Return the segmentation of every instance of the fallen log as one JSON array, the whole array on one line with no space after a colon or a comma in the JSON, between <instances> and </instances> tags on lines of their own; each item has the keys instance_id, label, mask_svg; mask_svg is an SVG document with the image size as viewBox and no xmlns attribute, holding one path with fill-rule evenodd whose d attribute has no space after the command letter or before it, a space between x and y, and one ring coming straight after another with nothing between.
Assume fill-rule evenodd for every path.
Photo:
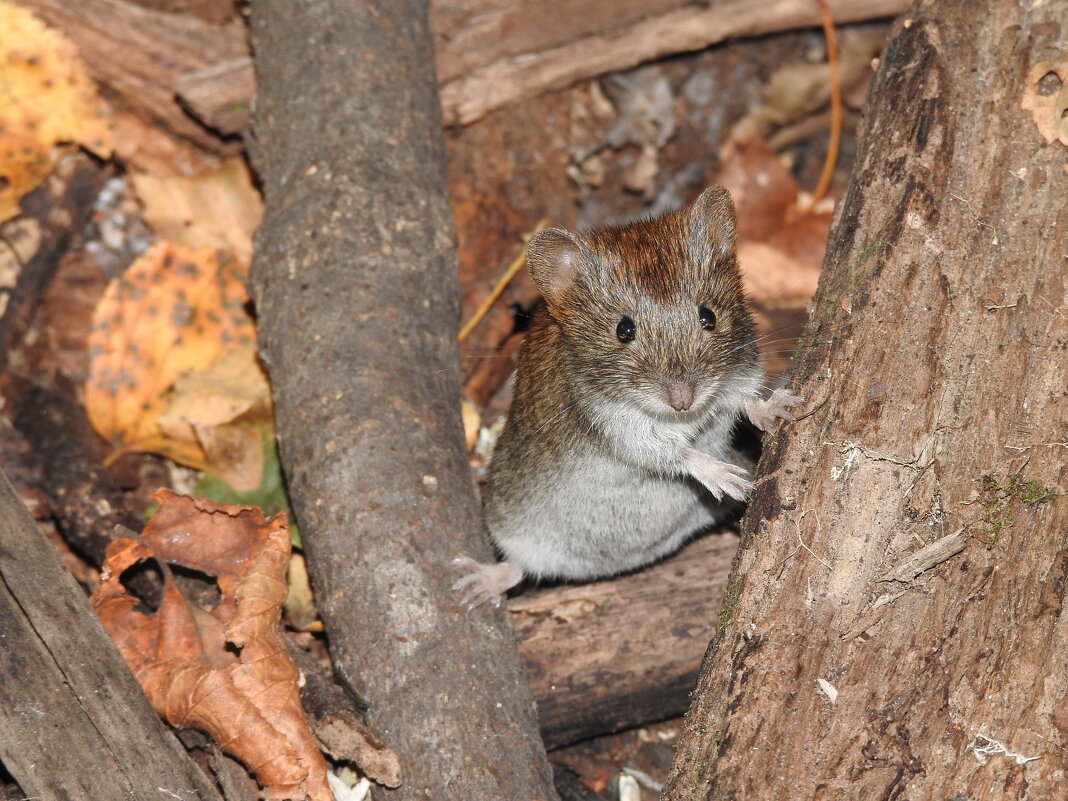
<instances>
[{"instance_id":1,"label":"fallen log","mask_svg":"<svg viewBox=\"0 0 1068 801\"><path fill-rule=\"evenodd\" d=\"M598 75L627 69L661 57L699 50L731 38L755 36L819 25L819 5L811 0L771 0L757 4L747 0L721 0L672 8L672 3L657 3L662 12L656 15L612 14L604 2L548 3L529 1L495 10L499 18L494 22L490 12L477 18L480 26L477 36L464 36L462 29L439 43L439 66L444 60L447 74L453 47L479 52L481 45L495 56L485 63L460 59L465 68L444 81L441 88L443 115L447 124L466 124L481 118L494 109ZM897 15L908 6L907 0L831 0L830 5L836 23L861 21ZM542 40L531 46L523 34L527 28L545 28L549 18L553 27L576 32L571 39L550 45ZM604 25L597 30L581 24L581 19L591 14L590 5L602 8ZM493 37L508 36L509 46L486 47ZM642 5L617 1L618 5L633 9Z\"/></svg>"},{"instance_id":2,"label":"fallen log","mask_svg":"<svg viewBox=\"0 0 1068 801\"><path fill-rule=\"evenodd\" d=\"M725 595L729 570L737 545L737 536L729 532L708 535L661 564L623 577L581 585L567 585L524 593L507 603L520 644L520 654L537 704L541 731L547 747L554 748L609 733L678 716L685 712L704 652L716 630Z\"/></svg>"},{"instance_id":3,"label":"fallen log","mask_svg":"<svg viewBox=\"0 0 1068 801\"><path fill-rule=\"evenodd\" d=\"M88 801L101 798L195 797L207 801L222 801L211 782L153 711L137 683L79 587L40 532L4 475L0 473L0 631L4 634L0 655L0 760L28 797L48 801Z\"/></svg>"},{"instance_id":4,"label":"fallen log","mask_svg":"<svg viewBox=\"0 0 1068 801\"><path fill-rule=\"evenodd\" d=\"M230 155L242 146L239 141L225 141L189 116L176 97L175 84L182 75L218 65L231 59L248 56L247 35L244 25L236 21L225 26L212 25L193 15L162 12L120 0L17 0L18 4L30 9L49 24L62 31L77 47L92 76L128 108L151 120L161 122L172 132L211 152Z\"/></svg>"},{"instance_id":5,"label":"fallen log","mask_svg":"<svg viewBox=\"0 0 1068 801\"><path fill-rule=\"evenodd\" d=\"M812 0L770 0L756 5L749 0L720 0L700 4L678 0L522 0L510 4L493 0L439 0L430 6L443 119L446 125L468 124L498 108L597 76L675 54L699 50L731 38L750 37L819 25L818 5ZM234 144L216 135L240 132L248 126L255 85L255 73L242 25L215 26L191 15L153 11L122 0L17 0L73 39L95 78L116 93L125 104L212 152L231 152ZM830 0L834 18L839 24L895 16L908 6L907 0Z\"/></svg>"}]
</instances>

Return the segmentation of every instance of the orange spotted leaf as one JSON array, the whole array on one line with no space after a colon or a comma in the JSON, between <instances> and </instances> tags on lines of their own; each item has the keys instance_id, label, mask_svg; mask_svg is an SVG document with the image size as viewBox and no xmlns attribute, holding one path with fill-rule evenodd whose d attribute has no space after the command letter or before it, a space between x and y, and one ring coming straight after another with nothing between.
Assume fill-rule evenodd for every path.
<instances>
[{"instance_id":1,"label":"orange spotted leaf","mask_svg":"<svg viewBox=\"0 0 1068 801\"><path fill-rule=\"evenodd\" d=\"M254 339L254 326L245 308L249 298L241 281L244 271L235 261L211 250L194 250L163 242L154 247L108 286L96 309L89 343L90 373L86 388L86 403L92 425L112 444L111 460L128 451L149 451L159 453L180 463L203 469L212 465L191 424L184 429L172 425L165 430L159 419L174 400L176 383L197 371L207 370L220 359L235 351L248 350Z\"/></svg>"},{"instance_id":2,"label":"orange spotted leaf","mask_svg":"<svg viewBox=\"0 0 1068 801\"><path fill-rule=\"evenodd\" d=\"M28 10L8 2L0 2L0 85L2 92L0 117L0 222L18 214L18 201L42 182L54 165L54 145L62 143L80 144L103 158L112 153L112 139L108 112L78 55L75 46L57 31L49 28Z\"/></svg>"}]
</instances>

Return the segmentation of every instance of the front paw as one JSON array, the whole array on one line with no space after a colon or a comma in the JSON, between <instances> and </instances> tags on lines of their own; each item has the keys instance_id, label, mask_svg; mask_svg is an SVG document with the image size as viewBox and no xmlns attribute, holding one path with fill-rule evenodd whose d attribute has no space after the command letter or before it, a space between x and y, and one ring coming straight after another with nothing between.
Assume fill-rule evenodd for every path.
<instances>
[{"instance_id":1,"label":"front paw","mask_svg":"<svg viewBox=\"0 0 1068 801\"><path fill-rule=\"evenodd\" d=\"M453 560L453 564L466 574L453 584L452 589L460 593L460 604L469 609L473 609L489 601L496 607L500 607L506 591L517 584L522 578L522 572L508 562L489 564L480 563L466 556L459 556Z\"/></svg>"},{"instance_id":2,"label":"front paw","mask_svg":"<svg viewBox=\"0 0 1068 801\"><path fill-rule=\"evenodd\" d=\"M690 450L684 456L684 466L687 472L713 494L716 499L721 501L725 495L738 501L744 502L753 488L753 483L746 478L749 474L744 468L714 459L698 451Z\"/></svg>"},{"instance_id":3,"label":"front paw","mask_svg":"<svg viewBox=\"0 0 1068 801\"><path fill-rule=\"evenodd\" d=\"M780 388L775 390L769 398L765 400L754 397L746 403L745 412L750 421L759 429L766 432L771 430L779 419L793 422L796 418L790 410L804 402L803 398L785 389Z\"/></svg>"}]
</instances>

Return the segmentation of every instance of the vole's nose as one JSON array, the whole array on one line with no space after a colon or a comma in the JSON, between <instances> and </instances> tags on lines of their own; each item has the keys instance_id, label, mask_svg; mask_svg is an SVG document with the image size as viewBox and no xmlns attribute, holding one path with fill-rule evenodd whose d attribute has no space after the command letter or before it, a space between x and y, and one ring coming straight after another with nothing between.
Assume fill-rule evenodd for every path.
<instances>
[{"instance_id":1,"label":"vole's nose","mask_svg":"<svg viewBox=\"0 0 1068 801\"><path fill-rule=\"evenodd\" d=\"M674 409L680 412L688 410L693 404L695 397L695 388L692 383L680 381L675 381L667 384L665 388L667 403Z\"/></svg>"}]
</instances>

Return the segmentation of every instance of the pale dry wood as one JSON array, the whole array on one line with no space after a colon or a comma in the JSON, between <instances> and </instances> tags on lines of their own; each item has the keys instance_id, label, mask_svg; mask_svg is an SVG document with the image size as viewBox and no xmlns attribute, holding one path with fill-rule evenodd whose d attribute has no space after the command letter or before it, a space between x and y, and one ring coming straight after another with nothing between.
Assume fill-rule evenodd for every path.
<instances>
[{"instance_id":1,"label":"pale dry wood","mask_svg":"<svg viewBox=\"0 0 1068 801\"><path fill-rule=\"evenodd\" d=\"M1068 177L1064 145L1047 142L1020 102L1033 85L1031 66L1068 51L1068 2L987 1L980 15L968 1L919 2L896 27L871 88L853 178L838 207L814 310L798 353L794 388L810 400L812 413L774 438L765 451L761 479L742 530L730 624L708 653L665 795L666 801L726 800L736 798L1045 800L1062 799L1068 767L1068 617L1068 441L1066 254L1068 250Z\"/></svg>"},{"instance_id":2,"label":"pale dry wood","mask_svg":"<svg viewBox=\"0 0 1068 801\"><path fill-rule=\"evenodd\" d=\"M584 78L626 69L659 57L698 50L730 38L765 34L819 25L818 5L810 0L770 0L756 4L750 0L722 0L664 11L656 16L631 21L626 25L596 30L553 47L526 50L522 44L501 54L492 62L471 68L443 84L440 91L446 124L469 123L506 104L517 102L548 90L562 88ZM853 22L896 15L908 6L907 0L840 0L831 4L836 23ZM534 18L533 3L526 10L529 18ZM439 61L445 59L443 46Z\"/></svg>"},{"instance_id":3,"label":"pale dry wood","mask_svg":"<svg viewBox=\"0 0 1068 801\"><path fill-rule=\"evenodd\" d=\"M520 645L520 653L537 703L541 730L547 747L554 748L602 734L677 716L685 711L701 660L717 625L737 540L736 534L725 532L705 536L669 559L653 567L612 580L529 591L508 603Z\"/></svg>"},{"instance_id":4,"label":"pale dry wood","mask_svg":"<svg viewBox=\"0 0 1068 801\"><path fill-rule=\"evenodd\" d=\"M438 0L431 8L437 70L445 124L470 123L497 108L585 79L677 53L698 50L732 37L753 36L819 24L817 6L810 0L772 0L760 4L745 0L723 0L702 4L676 0ZM66 33L77 44L95 77L120 95L126 104L162 122L171 130L211 150L227 150L227 144L195 122L193 116L221 133L235 133L247 127L256 78L243 30L238 25L214 26L192 16L149 10L121 0L17 0ZM840 0L831 4L837 22L858 21L895 15L906 7L906 0Z\"/></svg>"},{"instance_id":5,"label":"pale dry wood","mask_svg":"<svg viewBox=\"0 0 1068 801\"><path fill-rule=\"evenodd\" d=\"M436 71L439 82L447 83L488 64L523 53L536 53L560 47L581 39L627 28L641 22L692 4L691 0L524 0L431 0L431 21L436 44Z\"/></svg>"},{"instance_id":6,"label":"pale dry wood","mask_svg":"<svg viewBox=\"0 0 1068 801\"><path fill-rule=\"evenodd\" d=\"M4 475L0 473L0 746L0 761L29 798L42 801L94 801L101 798L120 799L179 798L221 801L213 785L157 717L101 623L91 611L84 593L39 531Z\"/></svg>"},{"instance_id":7,"label":"pale dry wood","mask_svg":"<svg viewBox=\"0 0 1068 801\"><path fill-rule=\"evenodd\" d=\"M237 133L247 126L251 115L251 104L255 91L255 71L251 60L247 55L214 64L205 68L188 72L178 77L174 85L175 92L182 102L199 120L212 129L225 133Z\"/></svg>"}]
</instances>

